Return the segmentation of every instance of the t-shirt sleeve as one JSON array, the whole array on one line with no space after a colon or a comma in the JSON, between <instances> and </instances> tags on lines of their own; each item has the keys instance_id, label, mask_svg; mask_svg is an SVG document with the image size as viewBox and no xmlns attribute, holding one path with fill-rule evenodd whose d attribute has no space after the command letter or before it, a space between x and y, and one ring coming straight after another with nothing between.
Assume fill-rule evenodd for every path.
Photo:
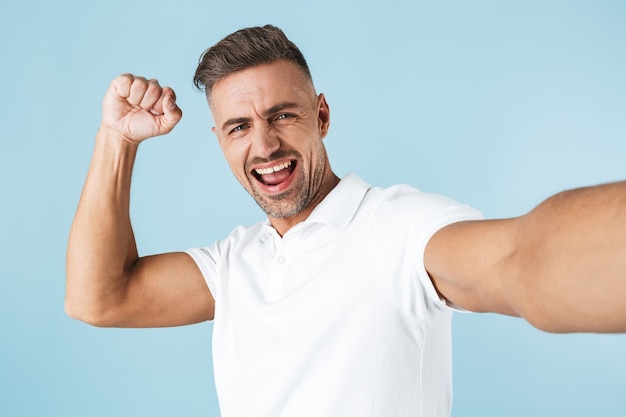
<instances>
[{"instance_id":1,"label":"t-shirt sleeve","mask_svg":"<svg viewBox=\"0 0 626 417\"><path fill-rule=\"evenodd\" d=\"M380 264L380 269L385 271L383 281L390 295L401 310L413 316L426 317L429 309L445 307L455 308L439 296L424 265L424 253L428 242L437 231L450 224L462 221L483 219L482 215L479 211L441 195L424 193L406 186L398 186L385 190L385 196L378 208L372 222L372 235L377 242L376 254Z\"/></svg>"},{"instance_id":2,"label":"t-shirt sleeve","mask_svg":"<svg viewBox=\"0 0 626 417\"><path fill-rule=\"evenodd\" d=\"M221 256L218 243L212 245L207 247L191 248L185 251L195 261L201 272L214 298L218 300L219 294L219 289L217 283L217 272L219 261Z\"/></svg>"},{"instance_id":3,"label":"t-shirt sleeve","mask_svg":"<svg viewBox=\"0 0 626 417\"><path fill-rule=\"evenodd\" d=\"M438 196L432 196L434 199L441 200L433 203L441 207L435 207L430 217L425 222L415 221L417 228L416 232L418 237L413 241L414 246L406 255L416 254L414 261L414 267L419 280L425 291L427 292L429 299L434 300L436 304L447 306L455 310L460 310L460 309L439 295L435 288L431 278L426 269L424 262L424 255L427 244L434 234L445 226L462 221L483 219L482 213L468 206L457 203L449 199Z\"/></svg>"}]
</instances>

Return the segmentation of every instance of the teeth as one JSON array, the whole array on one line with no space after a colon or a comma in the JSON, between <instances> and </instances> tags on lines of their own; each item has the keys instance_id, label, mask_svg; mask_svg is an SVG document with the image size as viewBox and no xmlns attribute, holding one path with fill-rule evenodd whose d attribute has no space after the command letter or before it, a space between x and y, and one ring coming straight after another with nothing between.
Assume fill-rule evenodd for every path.
<instances>
[{"instance_id":1,"label":"teeth","mask_svg":"<svg viewBox=\"0 0 626 417\"><path fill-rule=\"evenodd\" d=\"M277 165L276 166L263 169L256 169L255 172L260 175L269 174L288 168L293 163L290 161L288 161L281 164Z\"/></svg>"}]
</instances>

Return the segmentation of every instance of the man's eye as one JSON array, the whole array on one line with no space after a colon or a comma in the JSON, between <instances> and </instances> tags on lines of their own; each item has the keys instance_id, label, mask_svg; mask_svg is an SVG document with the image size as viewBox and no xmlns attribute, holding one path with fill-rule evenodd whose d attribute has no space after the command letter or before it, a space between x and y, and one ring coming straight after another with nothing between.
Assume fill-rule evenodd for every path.
<instances>
[{"instance_id":1,"label":"man's eye","mask_svg":"<svg viewBox=\"0 0 626 417\"><path fill-rule=\"evenodd\" d=\"M282 120L289 119L295 117L293 114L285 113L281 114L280 114L274 119L277 120Z\"/></svg>"},{"instance_id":2,"label":"man's eye","mask_svg":"<svg viewBox=\"0 0 626 417\"><path fill-rule=\"evenodd\" d=\"M244 123L243 125L239 125L234 128L229 132L230 134L237 133L238 133L244 130L247 127Z\"/></svg>"}]
</instances>

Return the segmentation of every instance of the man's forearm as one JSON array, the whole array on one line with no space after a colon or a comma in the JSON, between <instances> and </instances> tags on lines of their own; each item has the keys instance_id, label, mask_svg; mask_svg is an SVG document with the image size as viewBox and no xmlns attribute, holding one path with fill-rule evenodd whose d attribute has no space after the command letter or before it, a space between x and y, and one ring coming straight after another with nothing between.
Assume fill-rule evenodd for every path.
<instances>
[{"instance_id":1,"label":"man's forearm","mask_svg":"<svg viewBox=\"0 0 626 417\"><path fill-rule=\"evenodd\" d=\"M538 327L555 332L583 331L598 332L626 332L626 235L626 182L621 182L563 192L547 200L519 221L519 249L514 257L518 273L513 274L516 279L509 280L508 291L518 312Z\"/></svg>"},{"instance_id":2,"label":"man's forearm","mask_svg":"<svg viewBox=\"0 0 626 417\"><path fill-rule=\"evenodd\" d=\"M66 311L72 316L96 325L105 318L106 312L118 299L123 293L126 273L137 259L137 251L129 215L130 184L133 166L138 144L122 140L109 130L101 129L98 133L93 158L70 233L67 256L67 276Z\"/></svg>"}]
</instances>

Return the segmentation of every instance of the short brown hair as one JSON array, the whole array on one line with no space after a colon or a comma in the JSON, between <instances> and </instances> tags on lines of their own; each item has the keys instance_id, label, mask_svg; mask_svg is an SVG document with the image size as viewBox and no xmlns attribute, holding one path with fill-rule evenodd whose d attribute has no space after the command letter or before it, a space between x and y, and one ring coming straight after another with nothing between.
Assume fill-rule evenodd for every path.
<instances>
[{"instance_id":1,"label":"short brown hair","mask_svg":"<svg viewBox=\"0 0 626 417\"><path fill-rule=\"evenodd\" d=\"M311 80L310 71L303 55L294 43L289 40L281 29L271 25L266 25L262 27L252 27L239 30L229 35L210 48L204 51L200 58L194 77L194 84L200 91L204 91L210 101L212 88L217 81L231 74L254 66L271 63L280 60L286 60L292 62Z\"/></svg>"}]
</instances>

